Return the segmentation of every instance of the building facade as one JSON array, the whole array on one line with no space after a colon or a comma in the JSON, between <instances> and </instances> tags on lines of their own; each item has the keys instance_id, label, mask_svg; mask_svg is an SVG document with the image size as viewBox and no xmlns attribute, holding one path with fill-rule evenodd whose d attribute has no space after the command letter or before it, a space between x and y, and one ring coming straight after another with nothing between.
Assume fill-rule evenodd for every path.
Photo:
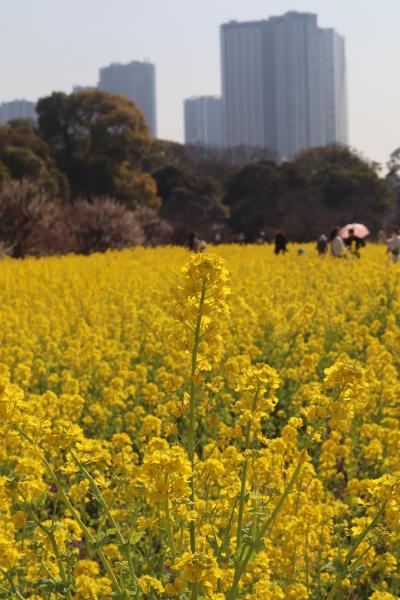
<instances>
[{"instance_id":1,"label":"building facade","mask_svg":"<svg viewBox=\"0 0 400 600\"><path fill-rule=\"evenodd\" d=\"M321 32L321 53L324 57L325 63L329 68L323 69L325 100L325 108L327 112L326 119L326 135L328 143L337 140L347 144L348 140L348 123L347 100L347 79L346 68L345 47L344 38L332 29L323 29Z\"/></svg>"},{"instance_id":2,"label":"building facade","mask_svg":"<svg viewBox=\"0 0 400 600\"><path fill-rule=\"evenodd\" d=\"M35 121L37 118L36 107L36 103L31 101L23 100L13 100L15 101L5 102L0 104L0 124L4 124L11 120L16 119L27 118L31 119Z\"/></svg>"},{"instance_id":3,"label":"building facade","mask_svg":"<svg viewBox=\"0 0 400 600\"><path fill-rule=\"evenodd\" d=\"M224 118L224 138L226 146L251 145L270 148L282 158L292 158L297 152L309 147L324 145L330 142L347 142L347 104L346 71L344 38L331 29L319 29L316 15L292 11L280 17L273 17L267 20L244 23L232 22L221 26L222 93Z\"/></svg>"},{"instance_id":4,"label":"building facade","mask_svg":"<svg viewBox=\"0 0 400 600\"><path fill-rule=\"evenodd\" d=\"M232 147L241 145L264 146L264 121L265 117L264 88L264 24L260 22L239 23L233 22L222 26L221 31L222 91L224 118L224 133L226 145Z\"/></svg>"},{"instance_id":5,"label":"building facade","mask_svg":"<svg viewBox=\"0 0 400 600\"><path fill-rule=\"evenodd\" d=\"M156 98L156 82L155 65L148 62L133 61L127 64L114 63L106 67L100 69L98 87L103 90L125 96L132 100L143 113L148 126L153 137L157 137Z\"/></svg>"},{"instance_id":6,"label":"building facade","mask_svg":"<svg viewBox=\"0 0 400 600\"><path fill-rule=\"evenodd\" d=\"M185 143L189 144L206 146L219 147L223 145L222 114L222 101L220 97L210 96L202 96L200 97L194 97L184 100L184 117Z\"/></svg>"}]
</instances>

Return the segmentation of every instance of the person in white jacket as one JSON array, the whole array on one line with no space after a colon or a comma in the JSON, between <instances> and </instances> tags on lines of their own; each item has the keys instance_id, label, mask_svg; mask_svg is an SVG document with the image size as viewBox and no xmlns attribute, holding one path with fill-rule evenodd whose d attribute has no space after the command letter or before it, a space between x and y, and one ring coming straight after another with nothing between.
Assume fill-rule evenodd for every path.
<instances>
[{"instance_id":1,"label":"person in white jacket","mask_svg":"<svg viewBox=\"0 0 400 600\"><path fill-rule=\"evenodd\" d=\"M392 237L386 240L387 246L387 254L391 254L392 262L394 264L398 263L400 252L400 230L397 226L392 229Z\"/></svg>"},{"instance_id":2,"label":"person in white jacket","mask_svg":"<svg viewBox=\"0 0 400 600\"><path fill-rule=\"evenodd\" d=\"M343 240L339 234L339 230L340 229L336 228L331 231L330 238L330 243L331 255L338 258L342 257L344 252L344 244Z\"/></svg>"}]
</instances>

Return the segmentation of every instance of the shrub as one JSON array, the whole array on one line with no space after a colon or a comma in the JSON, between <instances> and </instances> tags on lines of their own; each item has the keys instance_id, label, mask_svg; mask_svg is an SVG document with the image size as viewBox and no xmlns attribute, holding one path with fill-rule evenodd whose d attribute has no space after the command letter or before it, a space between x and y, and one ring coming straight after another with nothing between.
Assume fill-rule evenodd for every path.
<instances>
[{"instance_id":1,"label":"shrub","mask_svg":"<svg viewBox=\"0 0 400 600\"><path fill-rule=\"evenodd\" d=\"M51 198L48 193L32 182L26 180L4 183L0 190L0 244L7 253L16 258L21 258L30 255L38 256L67 253L76 250L75 242L65 218L65 208L60 200Z\"/></svg>"},{"instance_id":2,"label":"shrub","mask_svg":"<svg viewBox=\"0 0 400 600\"><path fill-rule=\"evenodd\" d=\"M122 205L110 199L95 199L91 202L82 199L69 209L69 218L71 229L75 238L78 252L85 254L89 254L93 252L103 252L109 249L120 249L140 244L145 240L142 228L134 214Z\"/></svg>"},{"instance_id":3,"label":"shrub","mask_svg":"<svg viewBox=\"0 0 400 600\"><path fill-rule=\"evenodd\" d=\"M172 243L173 235L173 228L168 222L161 218L155 210L151 208L143 206L134 211L134 215L143 230L144 239L143 243L147 246L156 246L169 243Z\"/></svg>"}]
</instances>

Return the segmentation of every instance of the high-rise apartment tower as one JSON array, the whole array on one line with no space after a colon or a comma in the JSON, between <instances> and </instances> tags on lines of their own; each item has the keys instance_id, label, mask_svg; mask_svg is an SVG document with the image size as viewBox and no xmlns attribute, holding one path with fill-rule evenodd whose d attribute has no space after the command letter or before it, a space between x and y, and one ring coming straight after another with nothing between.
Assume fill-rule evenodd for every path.
<instances>
[{"instance_id":1,"label":"high-rise apartment tower","mask_svg":"<svg viewBox=\"0 0 400 600\"><path fill-rule=\"evenodd\" d=\"M322 29L318 27L316 14L289 12L280 17L273 17L267 20L241 23L231 22L221 26L222 91L224 121L224 144L231 147L242 145L268 147L283 158L290 158L303 149L335 142L347 143L347 98L345 49L344 38L332 29Z\"/></svg>"},{"instance_id":2,"label":"high-rise apartment tower","mask_svg":"<svg viewBox=\"0 0 400 600\"><path fill-rule=\"evenodd\" d=\"M155 65L148 62L133 61L127 64L114 63L107 67L101 68L99 74L99 88L112 93L123 95L134 101L137 106L143 113L152 136L156 137L157 133L156 112L156 88Z\"/></svg>"},{"instance_id":3,"label":"high-rise apartment tower","mask_svg":"<svg viewBox=\"0 0 400 600\"><path fill-rule=\"evenodd\" d=\"M5 102L0 104L0 124L4 124L13 119L28 118L35 120L37 119L36 107L36 103L26 100L13 100L15 101Z\"/></svg>"},{"instance_id":4,"label":"high-rise apartment tower","mask_svg":"<svg viewBox=\"0 0 400 600\"><path fill-rule=\"evenodd\" d=\"M208 146L223 146L222 118L222 102L221 97L209 96L187 98L184 103L185 144L190 144Z\"/></svg>"}]
</instances>

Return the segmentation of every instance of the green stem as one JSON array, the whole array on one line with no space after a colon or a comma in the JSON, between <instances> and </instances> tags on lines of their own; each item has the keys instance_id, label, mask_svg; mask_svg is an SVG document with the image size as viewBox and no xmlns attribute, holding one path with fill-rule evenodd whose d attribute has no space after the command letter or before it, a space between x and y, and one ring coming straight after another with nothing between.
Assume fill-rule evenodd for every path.
<instances>
[{"instance_id":1,"label":"green stem","mask_svg":"<svg viewBox=\"0 0 400 600\"><path fill-rule=\"evenodd\" d=\"M245 500L245 493L247 476L248 464L248 460L246 459L244 460L241 476L241 484L238 515L237 526L237 542L236 547L237 551L239 550L241 541L241 535L243 519L244 508ZM245 450L247 449L249 442L251 425L250 421L247 425L245 443Z\"/></svg>"},{"instance_id":2,"label":"green stem","mask_svg":"<svg viewBox=\"0 0 400 600\"><path fill-rule=\"evenodd\" d=\"M15 594L15 596L21 600L25 600L24 596L21 594L17 588L14 588L13 594Z\"/></svg>"},{"instance_id":3,"label":"green stem","mask_svg":"<svg viewBox=\"0 0 400 600\"><path fill-rule=\"evenodd\" d=\"M54 535L54 532L49 530L48 533L49 539L56 557L59 568L61 578L67 590L66 593L66 598L72 600L72 595L70 590L69 581L67 577L62 559L57 543L56 539Z\"/></svg>"},{"instance_id":4,"label":"green stem","mask_svg":"<svg viewBox=\"0 0 400 600\"><path fill-rule=\"evenodd\" d=\"M167 533L172 557L175 562L176 556L175 547L174 543L172 527L170 515L169 504L169 500L167 497L166 504L166 515Z\"/></svg>"},{"instance_id":5,"label":"green stem","mask_svg":"<svg viewBox=\"0 0 400 600\"><path fill-rule=\"evenodd\" d=\"M198 583L196 582L191 584L191 600L197 600L198 598Z\"/></svg>"},{"instance_id":6,"label":"green stem","mask_svg":"<svg viewBox=\"0 0 400 600\"><path fill-rule=\"evenodd\" d=\"M66 594L66 598L72 600L72 597L69 584L69 581L67 577L62 559L55 536L53 531L46 527L42 525L38 519L31 513L36 523L41 530L47 535L49 539L54 552L59 569L61 579L67 589Z\"/></svg>"},{"instance_id":7,"label":"green stem","mask_svg":"<svg viewBox=\"0 0 400 600\"><path fill-rule=\"evenodd\" d=\"M29 511L30 516L32 520L43 533L48 536L58 565L60 577L66 588L66 598L72 600L72 597L69 584L69 579L65 571L64 565L53 530L43 525L40 520L36 515L32 508L24 498L25 505ZM52 578L52 576L42 560L42 566ZM54 524L54 515L53 517L53 526Z\"/></svg>"},{"instance_id":8,"label":"green stem","mask_svg":"<svg viewBox=\"0 0 400 600\"><path fill-rule=\"evenodd\" d=\"M222 556L222 554L228 546L229 538L230 533L234 517L236 504L237 499L234 499L230 513L228 524L226 528L225 535L218 552L218 557L221 561L222 559L221 554Z\"/></svg>"},{"instance_id":9,"label":"green stem","mask_svg":"<svg viewBox=\"0 0 400 600\"><path fill-rule=\"evenodd\" d=\"M305 564L305 574L307 593L309 594L310 590L309 575L309 533L310 521L310 517L308 517L306 531L306 543Z\"/></svg>"},{"instance_id":10,"label":"green stem","mask_svg":"<svg viewBox=\"0 0 400 600\"><path fill-rule=\"evenodd\" d=\"M42 462L48 474L53 481L62 500L73 516L80 527L83 534L88 543L92 544L96 542L89 530L83 522L79 514L70 501L64 490L62 485L52 467L43 454L42 458ZM100 559L116 590L121 598L126 598L126 594L121 588L103 551L99 547L98 554ZM16 431L26 440L31 444L35 446L35 441L27 435L23 430L16 426L15 427Z\"/></svg>"},{"instance_id":11,"label":"green stem","mask_svg":"<svg viewBox=\"0 0 400 600\"><path fill-rule=\"evenodd\" d=\"M239 507L237 529L237 550L239 549L241 541L241 534L243 518L245 498L245 494L247 475L248 465L248 461L246 458L243 467L241 477L241 485ZM251 430L251 421L249 421L246 428L246 433L245 437L244 450L246 451L249 446ZM251 413L255 410L257 402L259 391L259 387L258 385L252 402Z\"/></svg>"},{"instance_id":12,"label":"green stem","mask_svg":"<svg viewBox=\"0 0 400 600\"><path fill-rule=\"evenodd\" d=\"M378 511L375 516L372 520L364 529L361 533L351 545L348 553L344 561L343 566L337 574L335 581L328 595L326 600L334 600L336 594L339 590L343 580L344 580L347 575L353 557L357 549L362 542L366 537L370 531L376 524L382 515L386 507L387 503L386 501Z\"/></svg>"},{"instance_id":13,"label":"green stem","mask_svg":"<svg viewBox=\"0 0 400 600\"><path fill-rule=\"evenodd\" d=\"M62 485L50 464L43 455L42 461L48 473L56 486L62 500L71 513L81 529L85 537L89 544L93 544L96 542L89 530L83 522L79 514L70 501L64 490ZM122 590L108 561L101 548L97 548L98 555L120 598L126 598L126 593Z\"/></svg>"},{"instance_id":14,"label":"green stem","mask_svg":"<svg viewBox=\"0 0 400 600\"><path fill-rule=\"evenodd\" d=\"M111 510L102 493L95 480L90 473L84 466L75 456L71 450L71 455L76 463L79 467L92 486L99 501L109 518L112 525L115 530L121 549L128 563L132 583L136 581L136 576L133 563L132 554L126 540L122 534L120 529L112 514Z\"/></svg>"},{"instance_id":15,"label":"green stem","mask_svg":"<svg viewBox=\"0 0 400 600\"><path fill-rule=\"evenodd\" d=\"M18 589L14 587L13 594L14 596L20 600L25 600L25 597L20 593Z\"/></svg>"},{"instance_id":16,"label":"green stem","mask_svg":"<svg viewBox=\"0 0 400 600\"><path fill-rule=\"evenodd\" d=\"M254 457L252 463L253 479L254 483L253 488L253 495L252 506L253 514L252 533L252 537L254 543L257 537L257 532L258 522L257 513L258 503L257 499L258 495L258 482L257 477L255 472Z\"/></svg>"},{"instance_id":17,"label":"green stem","mask_svg":"<svg viewBox=\"0 0 400 600\"><path fill-rule=\"evenodd\" d=\"M18 589L15 585L11 576L6 572L2 569L1 568L1 573L7 578L9 582L11 587L11 591L14 597L18 598L20 600L25 600L24 596L20 593ZM6 590L7 592L10 590Z\"/></svg>"},{"instance_id":18,"label":"green stem","mask_svg":"<svg viewBox=\"0 0 400 600\"><path fill-rule=\"evenodd\" d=\"M195 447L196 443L195 436L196 412L196 385L195 380L197 365L198 349L200 341L200 334L202 318L202 312L205 298L206 288L206 279L204 278L200 297L199 306L194 333L194 340L192 352L189 409L188 453L191 466L190 488L191 492L190 497L192 509L195 509ZM195 522L190 520L189 528L191 553L195 554L196 550L196 535ZM197 600L198 594L198 583L193 583L191 587L191 600Z\"/></svg>"},{"instance_id":19,"label":"green stem","mask_svg":"<svg viewBox=\"0 0 400 600\"><path fill-rule=\"evenodd\" d=\"M226 596L227 600L234 600L236 597L239 583L244 573L248 563L256 548L258 541L262 539L276 519L282 508L288 496L291 492L300 473L304 460L303 456L299 461L284 491L271 514L260 528L257 538L247 546L247 553L244 554L242 560L238 561L235 570L232 586Z\"/></svg>"}]
</instances>

